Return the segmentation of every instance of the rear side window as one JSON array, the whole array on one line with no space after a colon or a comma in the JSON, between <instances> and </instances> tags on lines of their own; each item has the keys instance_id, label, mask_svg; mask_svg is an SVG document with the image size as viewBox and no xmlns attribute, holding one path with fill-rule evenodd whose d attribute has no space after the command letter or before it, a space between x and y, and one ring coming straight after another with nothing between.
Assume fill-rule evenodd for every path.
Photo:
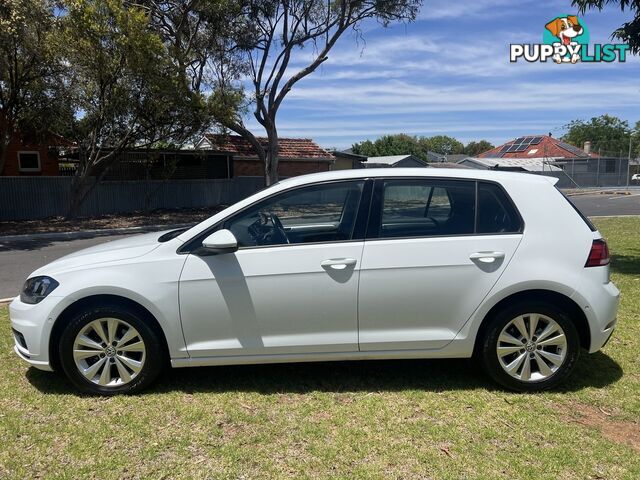
<instances>
[{"instance_id":1,"label":"rear side window","mask_svg":"<svg viewBox=\"0 0 640 480\"><path fill-rule=\"evenodd\" d=\"M475 206L475 181L449 181L413 179L409 180L387 180L382 183L382 203L379 223L376 223L374 237L387 238L433 236L471 234L474 232Z\"/></svg>"},{"instance_id":2,"label":"rear side window","mask_svg":"<svg viewBox=\"0 0 640 480\"><path fill-rule=\"evenodd\" d=\"M496 184L478 182L478 206L477 233L481 234L502 233L517 233L521 231L522 227L520 218L515 208L502 188Z\"/></svg>"}]
</instances>

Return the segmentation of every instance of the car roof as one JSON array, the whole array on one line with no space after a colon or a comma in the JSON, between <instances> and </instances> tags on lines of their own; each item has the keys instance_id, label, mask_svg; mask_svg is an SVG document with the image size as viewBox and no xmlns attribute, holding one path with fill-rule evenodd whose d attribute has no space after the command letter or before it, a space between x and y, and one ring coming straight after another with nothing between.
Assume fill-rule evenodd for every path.
<instances>
[{"instance_id":1,"label":"car roof","mask_svg":"<svg viewBox=\"0 0 640 480\"><path fill-rule=\"evenodd\" d=\"M549 182L554 184L558 178L541 175L518 172L499 171L493 170L444 168L440 169L424 168L372 168L370 169L359 169L331 171L297 176L281 180L279 184L288 187L318 182L338 180L383 177L414 177L476 179L504 182L513 181Z\"/></svg>"}]
</instances>

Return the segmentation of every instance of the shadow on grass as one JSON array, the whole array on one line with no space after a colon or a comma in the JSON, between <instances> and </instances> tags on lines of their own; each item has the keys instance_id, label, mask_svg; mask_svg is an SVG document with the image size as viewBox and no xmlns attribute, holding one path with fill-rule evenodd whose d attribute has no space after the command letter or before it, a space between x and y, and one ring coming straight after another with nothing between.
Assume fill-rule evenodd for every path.
<instances>
[{"instance_id":1,"label":"shadow on grass","mask_svg":"<svg viewBox=\"0 0 640 480\"><path fill-rule=\"evenodd\" d=\"M450 390L499 389L472 360L418 360L329 362L284 364L229 366L170 369L145 393L154 394L178 391L188 393L258 392L263 394L284 393L335 392L388 392L409 390L438 391ZM564 392L577 391L587 387L604 388L622 377L622 369L615 361L601 352L590 355L582 355L573 375L559 390ZM32 368L27 371L28 381L43 393L60 394L76 393L74 389L61 373L52 374Z\"/></svg>"},{"instance_id":2,"label":"shadow on grass","mask_svg":"<svg viewBox=\"0 0 640 480\"><path fill-rule=\"evenodd\" d=\"M640 257L636 256L624 255L619 255L613 254L611 257L611 269L612 273L637 275L640 274Z\"/></svg>"}]
</instances>

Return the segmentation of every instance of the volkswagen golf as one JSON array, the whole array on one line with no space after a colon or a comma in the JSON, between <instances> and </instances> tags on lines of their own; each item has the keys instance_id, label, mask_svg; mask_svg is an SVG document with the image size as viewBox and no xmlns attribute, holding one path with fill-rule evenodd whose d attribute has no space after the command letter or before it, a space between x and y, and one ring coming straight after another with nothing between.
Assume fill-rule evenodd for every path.
<instances>
[{"instance_id":1,"label":"volkswagen golf","mask_svg":"<svg viewBox=\"0 0 640 480\"><path fill-rule=\"evenodd\" d=\"M494 380L510 390L533 391L551 388L566 380L583 350L592 354L604 346L615 328L619 291L609 279L609 254L606 242L592 224L554 187L555 178L520 173L453 169L393 169L389 168L326 172L287 179L261 191L191 228L146 234L102 244L58 259L31 274L9 308L17 355L37 369L62 371L79 390L107 395L138 392L150 385L165 367L180 367L314 361L438 358L474 358Z\"/></svg>"}]
</instances>

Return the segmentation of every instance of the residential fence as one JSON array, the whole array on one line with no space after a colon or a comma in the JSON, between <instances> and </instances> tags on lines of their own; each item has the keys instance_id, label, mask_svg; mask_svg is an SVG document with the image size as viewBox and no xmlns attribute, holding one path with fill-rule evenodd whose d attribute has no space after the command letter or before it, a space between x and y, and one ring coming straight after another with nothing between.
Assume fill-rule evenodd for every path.
<instances>
[{"instance_id":1,"label":"residential fence","mask_svg":"<svg viewBox=\"0 0 640 480\"><path fill-rule=\"evenodd\" d=\"M260 177L238 177L229 179L120 181L107 181L97 184L82 206L80 216L91 216L138 211L148 211L156 209L201 208L224 204L232 204L256 192L264 187L264 179ZM71 202L72 177L0 177L0 221L34 219L68 215Z\"/></svg>"},{"instance_id":2,"label":"residential fence","mask_svg":"<svg viewBox=\"0 0 640 480\"><path fill-rule=\"evenodd\" d=\"M632 180L632 176L640 170L636 159L632 159L631 165L628 158L618 157L601 157L601 158L554 160L545 162L554 171L543 171L539 173L556 177L560 179L558 186L562 188L620 187L639 184L637 181Z\"/></svg>"}]
</instances>

